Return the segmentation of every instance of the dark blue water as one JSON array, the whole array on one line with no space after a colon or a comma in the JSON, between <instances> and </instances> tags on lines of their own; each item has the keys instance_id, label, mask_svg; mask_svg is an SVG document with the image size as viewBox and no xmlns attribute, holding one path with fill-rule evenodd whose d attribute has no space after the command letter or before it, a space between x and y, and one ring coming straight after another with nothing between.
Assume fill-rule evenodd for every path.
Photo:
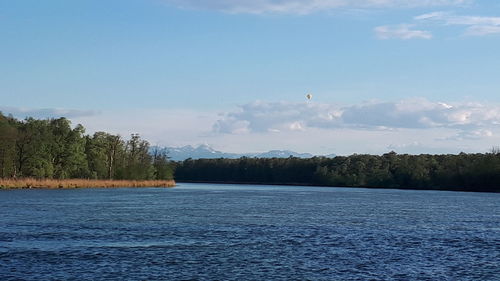
<instances>
[{"instance_id":1,"label":"dark blue water","mask_svg":"<svg viewBox=\"0 0 500 281\"><path fill-rule=\"evenodd\" d=\"M500 280L500 194L422 191L380 190L333 188L182 184L172 189L127 189L23 190L0 191L0 280Z\"/></svg>"}]
</instances>

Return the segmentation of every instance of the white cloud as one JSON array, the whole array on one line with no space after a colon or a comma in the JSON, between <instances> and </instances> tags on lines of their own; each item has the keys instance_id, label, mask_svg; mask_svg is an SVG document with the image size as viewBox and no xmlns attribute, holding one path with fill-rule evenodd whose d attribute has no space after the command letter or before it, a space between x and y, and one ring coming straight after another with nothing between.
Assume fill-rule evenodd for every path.
<instances>
[{"instance_id":1,"label":"white cloud","mask_svg":"<svg viewBox=\"0 0 500 281\"><path fill-rule=\"evenodd\" d=\"M482 36L492 34L496 34L500 33L500 17L476 16L466 16L456 15L452 13L448 12L434 12L416 16L418 17L413 18L418 21L425 22L437 22L446 25L456 25L467 26L464 35L473 36Z\"/></svg>"},{"instance_id":2,"label":"white cloud","mask_svg":"<svg viewBox=\"0 0 500 281\"><path fill-rule=\"evenodd\" d=\"M250 148L259 151L274 149L287 149L317 153L335 153L339 154L362 153L382 153L393 149L399 153L449 153L486 151L500 141L500 105L463 102L435 102L420 98L390 102L373 102L344 106L334 104L318 103L269 102L259 101L239 106L237 110L220 115L213 128L212 143L217 143L216 139L225 144L220 150L241 151Z\"/></svg>"},{"instance_id":3,"label":"white cloud","mask_svg":"<svg viewBox=\"0 0 500 281\"><path fill-rule=\"evenodd\" d=\"M382 129L386 130L408 128L415 129L438 128L452 128L467 131L480 128L500 125L500 105L485 105L477 103L455 103L451 104L440 102L432 102L425 99L408 99L397 102L374 102L349 106L341 106L330 104L312 103L264 102L260 101L243 105L238 110L224 114L213 126L214 132L218 133L233 134L237 132L251 133L260 132L304 130L308 128L333 129L338 128Z\"/></svg>"},{"instance_id":4,"label":"white cloud","mask_svg":"<svg viewBox=\"0 0 500 281\"><path fill-rule=\"evenodd\" d=\"M339 108L333 105L314 103L267 102L261 101L251 103L240 106L238 110L224 114L215 124L213 128L215 132L222 133L249 132L278 132L285 131L302 130L306 127L331 127L333 124L336 128L341 125L336 123L341 113Z\"/></svg>"},{"instance_id":5,"label":"white cloud","mask_svg":"<svg viewBox=\"0 0 500 281\"><path fill-rule=\"evenodd\" d=\"M289 129L292 131L303 131L304 129L304 125L299 121L295 121L297 122L291 122L293 123L289 124Z\"/></svg>"},{"instance_id":6,"label":"white cloud","mask_svg":"<svg viewBox=\"0 0 500 281\"><path fill-rule=\"evenodd\" d=\"M272 13L295 14L307 14L320 11L325 11L340 8L390 8L394 7L405 8L421 7L440 6L450 6L463 5L471 2L471 0L349 0L258 0L163 0L169 3L184 8L189 8L208 9L232 13L244 13L255 14Z\"/></svg>"},{"instance_id":7,"label":"white cloud","mask_svg":"<svg viewBox=\"0 0 500 281\"><path fill-rule=\"evenodd\" d=\"M479 130L465 131L459 132L456 137L457 137L458 140L469 139L480 139L486 137L491 137L495 134L490 130L484 129L477 129Z\"/></svg>"},{"instance_id":8,"label":"white cloud","mask_svg":"<svg viewBox=\"0 0 500 281\"><path fill-rule=\"evenodd\" d=\"M432 34L428 31L412 29L412 27L415 25L401 24L397 25L389 26L387 25L383 26L379 26L374 29L377 38L382 39L406 39L404 40L411 39L432 39Z\"/></svg>"}]
</instances>

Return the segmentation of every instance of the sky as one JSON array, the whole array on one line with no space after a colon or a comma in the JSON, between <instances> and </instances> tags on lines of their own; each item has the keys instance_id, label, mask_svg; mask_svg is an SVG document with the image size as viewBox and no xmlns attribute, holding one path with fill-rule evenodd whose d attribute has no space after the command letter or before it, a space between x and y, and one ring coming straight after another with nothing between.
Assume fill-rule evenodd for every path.
<instances>
[{"instance_id":1,"label":"sky","mask_svg":"<svg viewBox=\"0 0 500 281\"><path fill-rule=\"evenodd\" d=\"M381 154L390 151L401 153L433 153L486 152L500 144L500 1L491 0L163 0L0 0L0 111L18 117L53 118L65 116L75 124L82 123L90 134L99 130L119 134L126 138L132 133L138 133L153 145L172 146L208 144L217 150L241 153L285 149L316 154L348 155L355 153ZM310 101L305 98L308 92L314 96Z\"/></svg>"}]
</instances>

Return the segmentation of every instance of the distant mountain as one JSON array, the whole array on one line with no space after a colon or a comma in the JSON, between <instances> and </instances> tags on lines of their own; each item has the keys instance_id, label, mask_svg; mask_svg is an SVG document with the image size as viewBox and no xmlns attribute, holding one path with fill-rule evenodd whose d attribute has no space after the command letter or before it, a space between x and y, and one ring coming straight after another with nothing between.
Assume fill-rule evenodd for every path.
<instances>
[{"instance_id":1,"label":"distant mountain","mask_svg":"<svg viewBox=\"0 0 500 281\"><path fill-rule=\"evenodd\" d=\"M207 145L200 145L196 147L189 145L181 147L166 147L164 148L171 160L176 161L181 161L189 158L196 159L207 158L205 159L221 158L225 158L236 159L244 156L248 157L267 158L287 158L291 156L295 157L304 158L309 158L315 156L308 153L298 153L293 151L287 150L272 150L267 152L261 153L244 153L240 154L236 153L227 153L215 150L211 147ZM331 154L326 157L335 157Z\"/></svg>"},{"instance_id":2,"label":"distant mountain","mask_svg":"<svg viewBox=\"0 0 500 281\"><path fill-rule=\"evenodd\" d=\"M314 156L314 155L307 153L298 153L293 151L287 150L272 150L264 153L252 154L248 155L251 157L264 158L287 158L291 156L301 158L310 158Z\"/></svg>"},{"instance_id":3,"label":"distant mountain","mask_svg":"<svg viewBox=\"0 0 500 281\"><path fill-rule=\"evenodd\" d=\"M209 159L216 158L237 158L241 157L239 154L227 153L215 150L207 145L200 145L196 147L189 145L181 147L167 147L165 148L170 159L174 161L181 161L189 158L196 159L205 158Z\"/></svg>"}]
</instances>

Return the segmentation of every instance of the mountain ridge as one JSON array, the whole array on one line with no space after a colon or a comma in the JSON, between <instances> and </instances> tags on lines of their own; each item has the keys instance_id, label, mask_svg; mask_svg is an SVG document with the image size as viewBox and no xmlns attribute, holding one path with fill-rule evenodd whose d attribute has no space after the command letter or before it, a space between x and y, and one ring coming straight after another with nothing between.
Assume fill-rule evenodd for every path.
<instances>
[{"instance_id":1,"label":"mountain ridge","mask_svg":"<svg viewBox=\"0 0 500 281\"><path fill-rule=\"evenodd\" d=\"M193 159L204 159L224 158L235 159L243 157L260 158L287 158L291 156L301 158L310 158L316 156L335 157L335 154L323 155L315 155L308 153L300 153L289 150L272 150L261 153L231 153L219 151L214 149L208 145L204 144L196 146L188 145L180 147L152 147L152 149L159 148L165 150L171 161L182 161L190 158Z\"/></svg>"}]
</instances>

